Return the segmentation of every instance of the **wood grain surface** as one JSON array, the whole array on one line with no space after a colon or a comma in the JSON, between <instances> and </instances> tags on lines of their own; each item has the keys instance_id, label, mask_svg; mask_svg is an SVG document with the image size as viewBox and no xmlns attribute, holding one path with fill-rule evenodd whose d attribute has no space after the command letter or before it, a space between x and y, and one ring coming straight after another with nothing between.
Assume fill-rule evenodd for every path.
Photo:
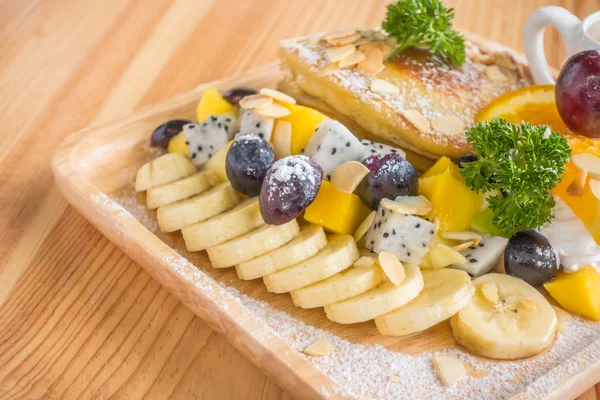
<instances>
[{"instance_id":1,"label":"wood grain surface","mask_svg":"<svg viewBox=\"0 0 600 400\"><path fill-rule=\"evenodd\" d=\"M179 302L69 207L52 180L48 159L60 141L71 132L120 117L144 105L160 102L205 82L241 72L276 59L276 45L281 38L351 26L375 26L380 22L387 1L263 0L0 0L0 127L0 244L0 398L127 398L274 399L291 398ZM521 33L526 18L535 8L549 4L563 5L580 17L600 9L599 0L455 0L457 25L522 51ZM546 36L549 62L558 67L565 56L558 34L552 29ZM600 384L580 397L586 400L600 399Z\"/></svg>"}]
</instances>

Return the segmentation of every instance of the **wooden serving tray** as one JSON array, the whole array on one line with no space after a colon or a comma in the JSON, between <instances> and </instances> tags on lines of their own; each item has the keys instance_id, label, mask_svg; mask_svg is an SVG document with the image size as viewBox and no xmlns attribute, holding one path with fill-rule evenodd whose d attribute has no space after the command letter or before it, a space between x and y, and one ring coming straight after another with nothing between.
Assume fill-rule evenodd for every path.
<instances>
[{"instance_id":1,"label":"wooden serving tray","mask_svg":"<svg viewBox=\"0 0 600 400\"><path fill-rule=\"evenodd\" d=\"M238 86L260 87L275 87L281 75L276 64L270 64L244 75L209 83L162 104L145 108L128 117L103 126L86 129L68 137L52 159L52 167L59 187L69 201L107 237L121 248L192 311L217 331L226 336L233 345L295 397L308 399L327 398L379 397L381 392L369 390L358 394L347 391L348 382L335 378L336 365L327 365L322 358L310 358L301 353L301 342L306 346L317 337L325 335L335 339L331 353L340 352L337 346L341 342L349 358L353 350L369 352L367 345L390 356L404 354L426 357L432 352L456 347L448 323L444 322L424 332L400 338L380 336L372 322L345 326L329 322L321 309L305 310L295 307L288 295L276 295L267 292L261 281L240 281L232 269L220 270L212 269L205 252L187 253L180 234L154 233L141 222L151 227L155 212L144 209L144 195L134 195L131 188L137 169L155 155L149 147L149 137L154 128L166 120L177 118L195 119L195 108L205 88L214 87L222 91ZM524 372L515 374L511 381L518 388L505 397L524 398L543 396L550 398L573 398L600 380L600 329L597 334L578 346L549 355L547 367L543 366L545 354L532 359L506 364ZM494 384L496 370L485 370L501 363L481 359L465 353L469 373L474 379L485 379ZM286 315L294 321L304 323L307 331L303 343L298 332L290 333L274 325L268 315ZM384 370L381 385L389 385L388 376ZM371 378L357 374L350 379L357 380ZM534 367L539 369L539 374L531 376ZM409 366L412 358L403 356ZM454 397L460 392L447 392ZM124 204L131 212L126 211L120 204ZM364 371L372 370L368 364ZM369 358L362 356L351 360Z\"/></svg>"}]
</instances>

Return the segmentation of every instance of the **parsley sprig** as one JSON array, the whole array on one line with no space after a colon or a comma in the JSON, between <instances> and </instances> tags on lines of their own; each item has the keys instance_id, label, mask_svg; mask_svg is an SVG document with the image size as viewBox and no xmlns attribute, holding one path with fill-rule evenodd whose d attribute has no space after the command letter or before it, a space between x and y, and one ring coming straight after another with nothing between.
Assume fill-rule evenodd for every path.
<instances>
[{"instance_id":1,"label":"parsley sprig","mask_svg":"<svg viewBox=\"0 0 600 400\"><path fill-rule=\"evenodd\" d=\"M446 7L442 0L397 0L396 3L388 5L386 17L382 24L382 28L391 36L395 38L399 46L389 57L390 61L407 48L418 46L427 47L432 54L437 54L450 60L456 67L460 67L465 59L464 39L452 26L452 20L454 16L454 9Z\"/></svg>"},{"instance_id":2,"label":"parsley sprig","mask_svg":"<svg viewBox=\"0 0 600 400\"><path fill-rule=\"evenodd\" d=\"M465 178L466 185L478 192L499 191L507 195L496 195L488 198L489 205L494 214L494 224L507 235L511 235L521 230L539 227L553 218L552 209L556 203L550 192L560 181L571 154L571 150L567 140L557 132L550 133L546 126L533 126L529 123L513 124L503 119L493 118L492 120L479 123L467 132L467 139L473 146L478 159L472 162L462 163L461 173Z\"/></svg>"}]
</instances>

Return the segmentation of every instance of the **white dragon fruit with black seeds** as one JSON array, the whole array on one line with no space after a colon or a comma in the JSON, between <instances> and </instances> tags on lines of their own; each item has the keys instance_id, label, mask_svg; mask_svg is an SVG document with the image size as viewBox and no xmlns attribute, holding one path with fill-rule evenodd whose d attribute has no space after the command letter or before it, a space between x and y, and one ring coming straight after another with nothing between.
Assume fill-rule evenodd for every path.
<instances>
[{"instance_id":1,"label":"white dragon fruit with black seeds","mask_svg":"<svg viewBox=\"0 0 600 400\"><path fill-rule=\"evenodd\" d=\"M337 166L349 161L362 161L365 157L365 152L364 147L358 139L343 125L339 121L329 119L323 121L318 125L303 152L303 153L322 167L325 178L329 180L331 175Z\"/></svg>"},{"instance_id":2,"label":"white dragon fruit with black seeds","mask_svg":"<svg viewBox=\"0 0 600 400\"><path fill-rule=\"evenodd\" d=\"M402 149L396 148L383 144L364 139L360 142L364 146L365 152L365 158L375 155L384 156L388 154L395 153L399 154L401 157L406 158L406 154Z\"/></svg>"},{"instance_id":3,"label":"white dragon fruit with black seeds","mask_svg":"<svg viewBox=\"0 0 600 400\"><path fill-rule=\"evenodd\" d=\"M380 205L377 210L376 217L367 234L365 240L365 247L376 253L383 251L390 252L397 256L400 261L419 265L422 258L429 250L429 245L437 230L437 226L425 219L412 215L406 215L394 213Z\"/></svg>"},{"instance_id":4,"label":"white dragon fruit with black seeds","mask_svg":"<svg viewBox=\"0 0 600 400\"><path fill-rule=\"evenodd\" d=\"M257 113L251 110L243 110L239 131L239 136L249 134L255 134L266 141L270 142L275 120L274 119L261 116Z\"/></svg>"},{"instance_id":5,"label":"white dragon fruit with black seeds","mask_svg":"<svg viewBox=\"0 0 600 400\"><path fill-rule=\"evenodd\" d=\"M459 252L466 258L467 262L463 264L455 264L450 267L468 272L473 277L478 277L490 271L499 261L508 243L508 239L496 236L492 236L485 234L481 234L482 238L478 245L470 247Z\"/></svg>"},{"instance_id":6,"label":"white dragon fruit with black seeds","mask_svg":"<svg viewBox=\"0 0 600 400\"><path fill-rule=\"evenodd\" d=\"M202 123L193 123L187 124L182 127L185 136L189 154L193 164L199 167L205 163L219 150L227 144L236 129L237 119L233 113L226 113L209 117Z\"/></svg>"}]
</instances>

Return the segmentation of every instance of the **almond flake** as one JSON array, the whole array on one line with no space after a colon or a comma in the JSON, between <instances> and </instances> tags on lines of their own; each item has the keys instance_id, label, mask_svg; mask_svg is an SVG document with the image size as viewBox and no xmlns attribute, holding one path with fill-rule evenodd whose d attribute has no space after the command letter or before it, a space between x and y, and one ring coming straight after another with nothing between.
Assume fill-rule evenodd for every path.
<instances>
[{"instance_id":1,"label":"almond flake","mask_svg":"<svg viewBox=\"0 0 600 400\"><path fill-rule=\"evenodd\" d=\"M575 178L569 185L566 190L566 193L573 196L581 196L584 192L587 179L588 175L587 171L583 169L577 168L577 174Z\"/></svg>"},{"instance_id":2,"label":"almond flake","mask_svg":"<svg viewBox=\"0 0 600 400\"><path fill-rule=\"evenodd\" d=\"M566 330L568 330L566 326L562 324L559 324L557 327L556 331L559 333L564 333L568 331Z\"/></svg>"},{"instance_id":3,"label":"almond flake","mask_svg":"<svg viewBox=\"0 0 600 400\"><path fill-rule=\"evenodd\" d=\"M419 111L415 110L405 110L400 112L404 118L405 118L418 130L423 133L429 131L430 127L430 122Z\"/></svg>"},{"instance_id":4,"label":"almond flake","mask_svg":"<svg viewBox=\"0 0 600 400\"><path fill-rule=\"evenodd\" d=\"M494 62L499 66L512 71L516 71L517 70L517 66L514 61L513 57L508 53L504 52L505 53L499 53L495 54L494 58Z\"/></svg>"},{"instance_id":5,"label":"almond flake","mask_svg":"<svg viewBox=\"0 0 600 400\"><path fill-rule=\"evenodd\" d=\"M353 66L357 64L365 59L365 54L360 51L356 51L350 55L339 61L339 67L341 68L345 68Z\"/></svg>"},{"instance_id":6,"label":"almond flake","mask_svg":"<svg viewBox=\"0 0 600 400\"><path fill-rule=\"evenodd\" d=\"M359 162L355 161L350 161L342 164L337 167L332 174L330 180L337 189L345 193L352 194L357 186L370 171L366 166Z\"/></svg>"},{"instance_id":7,"label":"almond flake","mask_svg":"<svg viewBox=\"0 0 600 400\"><path fill-rule=\"evenodd\" d=\"M362 256L356 261L355 261L353 265L359 268L363 268L370 267L375 264L375 260L371 257L366 256Z\"/></svg>"},{"instance_id":8,"label":"almond flake","mask_svg":"<svg viewBox=\"0 0 600 400\"><path fill-rule=\"evenodd\" d=\"M296 104L296 100L290 96L277 90L266 88L264 88L260 90L260 94L271 98L274 100L277 100L281 102L289 104L294 105Z\"/></svg>"},{"instance_id":9,"label":"almond flake","mask_svg":"<svg viewBox=\"0 0 600 400\"><path fill-rule=\"evenodd\" d=\"M364 44L368 43L372 40L363 37L363 38L360 39L353 43L356 46L360 46Z\"/></svg>"},{"instance_id":10,"label":"almond flake","mask_svg":"<svg viewBox=\"0 0 600 400\"><path fill-rule=\"evenodd\" d=\"M482 236L476 232L470 231L448 231L441 234L442 238L446 239L462 241L478 240L478 241L482 240Z\"/></svg>"},{"instance_id":11,"label":"almond flake","mask_svg":"<svg viewBox=\"0 0 600 400\"><path fill-rule=\"evenodd\" d=\"M345 58L350 55L356 51L356 47L352 44L341 46L336 46L325 49L327 56L331 62L337 62Z\"/></svg>"},{"instance_id":12,"label":"almond flake","mask_svg":"<svg viewBox=\"0 0 600 400\"><path fill-rule=\"evenodd\" d=\"M242 108L250 110L256 110L265 108L273 104L273 99L267 96L260 94L256 94L252 95L246 96L240 100L239 104Z\"/></svg>"},{"instance_id":13,"label":"almond flake","mask_svg":"<svg viewBox=\"0 0 600 400\"><path fill-rule=\"evenodd\" d=\"M364 237L370 228L373 223L375 219L376 213L376 211L372 211L361 223L357 228L353 235L355 241L358 242Z\"/></svg>"},{"instance_id":14,"label":"almond flake","mask_svg":"<svg viewBox=\"0 0 600 400\"><path fill-rule=\"evenodd\" d=\"M399 88L391 83L385 80L376 78L371 81L370 88L373 92L384 94L393 94L399 92Z\"/></svg>"},{"instance_id":15,"label":"almond flake","mask_svg":"<svg viewBox=\"0 0 600 400\"><path fill-rule=\"evenodd\" d=\"M571 161L580 169L587 171L590 176L595 179L600 179L600 158L592 154L586 153L580 153L572 156Z\"/></svg>"},{"instance_id":16,"label":"almond flake","mask_svg":"<svg viewBox=\"0 0 600 400\"><path fill-rule=\"evenodd\" d=\"M439 217L435 216L432 219L432 223L438 227L438 229L440 225L440 221Z\"/></svg>"},{"instance_id":17,"label":"almond flake","mask_svg":"<svg viewBox=\"0 0 600 400\"><path fill-rule=\"evenodd\" d=\"M595 179L590 179L589 184L590 189L592 193L596 198L600 200L600 181Z\"/></svg>"},{"instance_id":18,"label":"almond flake","mask_svg":"<svg viewBox=\"0 0 600 400\"><path fill-rule=\"evenodd\" d=\"M478 48L474 47L466 52L467 57L473 61L475 63L485 65L491 65L495 62L492 56L488 54L482 54L480 50Z\"/></svg>"},{"instance_id":19,"label":"almond flake","mask_svg":"<svg viewBox=\"0 0 600 400\"><path fill-rule=\"evenodd\" d=\"M378 49L368 49L366 50L360 50L364 53L365 57L357 66L357 70L358 72L367 76L375 76L385 68L383 61L383 53Z\"/></svg>"},{"instance_id":20,"label":"almond flake","mask_svg":"<svg viewBox=\"0 0 600 400\"><path fill-rule=\"evenodd\" d=\"M508 79L496 65L486 66L485 72L486 76L492 81L494 82L498 82L507 81Z\"/></svg>"},{"instance_id":21,"label":"almond flake","mask_svg":"<svg viewBox=\"0 0 600 400\"><path fill-rule=\"evenodd\" d=\"M350 28L342 30L333 32L325 34L322 38L322 39L326 41L347 36L357 33L357 29L353 28Z\"/></svg>"},{"instance_id":22,"label":"almond flake","mask_svg":"<svg viewBox=\"0 0 600 400\"><path fill-rule=\"evenodd\" d=\"M432 361L436 375L444 385L448 386L452 385L466 375L464 363L455 356L443 354L445 355L437 355L433 356Z\"/></svg>"},{"instance_id":23,"label":"almond flake","mask_svg":"<svg viewBox=\"0 0 600 400\"><path fill-rule=\"evenodd\" d=\"M326 356L330 354L330 344L326 338L321 338L316 341L307 347L304 351L305 354L312 356Z\"/></svg>"},{"instance_id":24,"label":"almond flake","mask_svg":"<svg viewBox=\"0 0 600 400\"><path fill-rule=\"evenodd\" d=\"M326 39L327 42L332 45L337 46L349 44L351 44L361 39L361 34L359 33L356 33L348 35L342 37Z\"/></svg>"},{"instance_id":25,"label":"almond flake","mask_svg":"<svg viewBox=\"0 0 600 400\"><path fill-rule=\"evenodd\" d=\"M460 244L453 247L451 248L454 250L459 252L467 249L470 247L476 246L477 245L479 241L477 240L472 240L470 241L464 242Z\"/></svg>"},{"instance_id":26,"label":"almond flake","mask_svg":"<svg viewBox=\"0 0 600 400\"><path fill-rule=\"evenodd\" d=\"M498 303L499 305L500 300L498 292L498 288L496 284L492 282L487 282L483 284L482 284L480 289L483 296L485 298L493 304L497 305Z\"/></svg>"},{"instance_id":27,"label":"almond flake","mask_svg":"<svg viewBox=\"0 0 600 400\"><path fill-rule=\"evenodd\" d=\"M399 285L405 278L405 272L404 267L402 264L394 254L383 251L378 255L379 263L383 270L385 274L394 285Z\"/></svg>"},{"instance_id":28,"label":"almond flake","mask_svg":"<svg viewBox=\"0 0 600 400\"><path fill-rule=\"evenodd\" d=\"M573 319L572 318L571 314L561 308L554 306L553 307L556 313L558 322L561 324L571 319Z\"/></svg>"},{"instance_id":29,"label":"almond flake","mask_svg":"<svg viewBox=\"0 0 600 400\"><path fill-rule=\"evenodd\" d=\"M276 123L273 134L272 143L273 141L273 149L276 159L280 159L291 155L292 126L290 122L286 121L278 120Z\"/></svg>"},{"instance_id":30,"label":"almond flake","mask_svg":"<svg viewBox=\"0 0 600 400\"><path fill-rule=\"evenodd\" d=\"M465 133L465 126L464 122L457 117L453 116L443 116L435 119L431 122L433 129L444 134L449 135L457 135Z\"/></svg>"},{"instance_id":31,"label":"almond flake","mask_svg":"<svg viewBox=\"0 0 600 400\"><path fill-rule=\"evenodd\" d=\"M432 211L433 207L432 203L425 197L421 195L416 196L398 196L393 202L389 199L385 199L387 206L383 206L394 212L395 211L401 214L409 214L424 215L428 214ZM382 200L382 206L383 204L383 198ZM404 212L409 211L411 212Z\"/></svg>"},{"instance_id":32,"label":"almond flake","mask_svg":"<svg viewBox=\"0 0 600 400\"><path fill-rule=\"evenodd\" d=\"M257 113L264 117L269 118L282 118L292 113L286 108L277 104L273 103L267 107L261 108L256 110Z\"/></svg>"},{"instance_id":33,"label":"almond flake","mask_svg":"<svg viewBox=\"0 0 600 400\"><path fill-rule=\"evenodd\" d=\"M388 381L393 383L397 383L401 382L401 379L397 376L389 376L388 379Z\"/></svg>"},{"instance_id":34,"label":"almond flake","mask_svg":"<svg viewBox=\"0 0 600 400\"><path fill-rule=\"evenodd\" d=\"M537 305L534 300L528 299L524 299L519 302L519 308L531 310L533 310L537 309Z\"/></svg>"},{"instance_id":35,"label":"almond flake","mask_svg":"<svg viewBox=\"0 0 600 400\"><path fill-rule=\"evenodd\" d=\"M340 70L339 63L336 62L328 64L320 69L318 73L319 76L327 76Z\"/></svg>"},{"instance_id":36,"label":"almond flake","mask_svg":"<svg viewBox=\"0 0 600 400\"><path fill-rule=\"evenodd\" d=\"M364 44L360 45L359 50L365 52L366 52L370 50L378 50L381 52L384 57L388 55L389 54L391 49L390 48L386 43L378 41L371 41Z\"/></svg>"}]
</instances>

